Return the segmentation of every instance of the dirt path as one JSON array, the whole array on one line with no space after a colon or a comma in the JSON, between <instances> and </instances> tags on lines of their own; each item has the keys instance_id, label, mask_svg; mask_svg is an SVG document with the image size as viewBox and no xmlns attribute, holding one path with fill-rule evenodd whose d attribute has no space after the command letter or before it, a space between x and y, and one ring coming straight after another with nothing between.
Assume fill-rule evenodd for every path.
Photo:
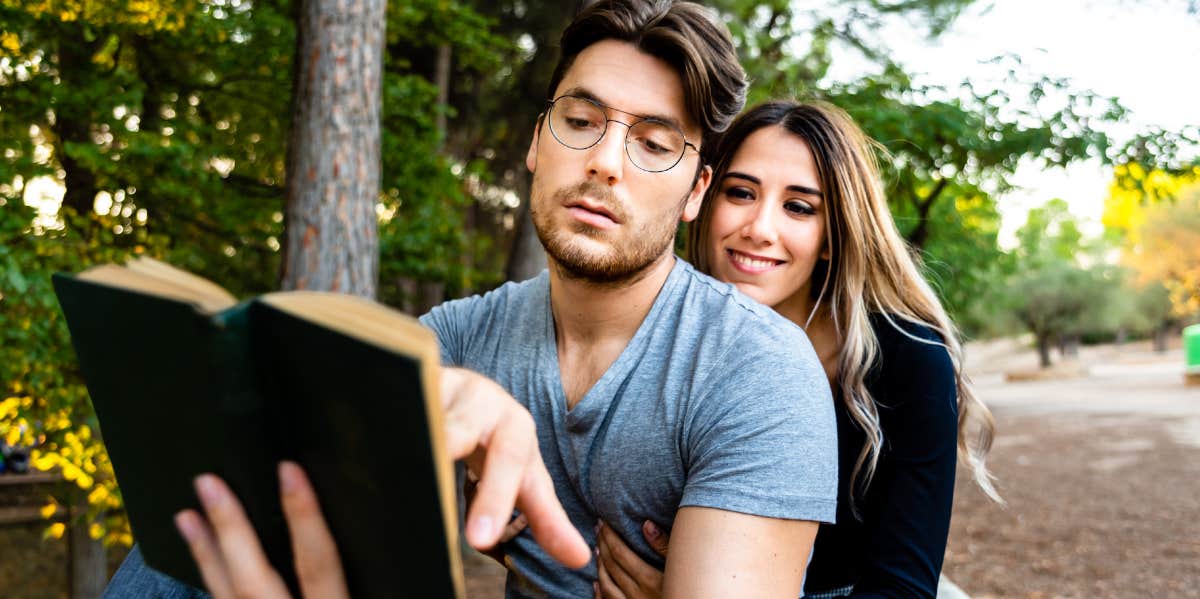
<instances>
[{"instance_id":1,"label":"dirt path","mask_svg":"<svg viewBox=\"0 0 1200 599\"><path fill-rule=\"evenodd\" d=\"M1009 506L997 508L960 476L945 573L976 599L996 597L1048 598L1163 597L1200 597L1200 388L1182 386L1182 358L1177 350L1159 355L1136 346L1129 348L1096 348L1081 357L1089 374L1073 380L1004 384L998 371L1015 366L1025 355L995 361L975 372L978 393L995 411L1000 432L990 461Z\"/></svg>"}]
</instances>

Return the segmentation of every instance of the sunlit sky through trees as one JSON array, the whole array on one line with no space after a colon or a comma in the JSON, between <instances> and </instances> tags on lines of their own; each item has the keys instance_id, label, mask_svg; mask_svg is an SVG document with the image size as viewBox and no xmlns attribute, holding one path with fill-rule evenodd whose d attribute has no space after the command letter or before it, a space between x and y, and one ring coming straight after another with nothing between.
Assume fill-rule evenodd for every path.
<instances>
[{"instance_id":1,"label":"sunlit sky through trees","mask_svg":"<svg viewBox=\"0 0 1200 599\"><path fill-rule=\"evenodd\" d=\"M944 35L931 42L918 29L898 19L881 31L881 41L893 50L892 57L918 76L916 82L944 86L953 91L964 78L969 78L981 89L1002 84L1008 68L981 63L1001 54L1016 54L1031 75L1071 78L1075 89L1089 89L1101 95L1117 97L1131 112L1127 123L1107 129L1120 144L1137 132L1154 126L1175 132L1200 123L1200 14L1189 14L1185 0L982 0L967 10ZM1056 197L1066 200L1089 235L1101 231L1100 217L1112 172L1093 159L1066 169L1047 169L1031 164L1024 165L1013 180L1023 188L1004 195L998 205L1004 217L1000 241L1007 248L1015 243L1014 231L1024 222L1028 210ZM830 76L836 79L852 79L868 66L860 58L838 56ZM1053 97L1046 97L1047 107L1053 107Z\"/></svg>"}]
</instances>

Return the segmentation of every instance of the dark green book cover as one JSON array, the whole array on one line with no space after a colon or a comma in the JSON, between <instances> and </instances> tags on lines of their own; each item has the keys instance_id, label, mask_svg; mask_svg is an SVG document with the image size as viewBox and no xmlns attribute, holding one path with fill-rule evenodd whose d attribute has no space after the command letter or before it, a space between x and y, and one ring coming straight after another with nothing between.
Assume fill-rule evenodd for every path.
<instances>
[{"instance_id":1,"label":"dark green book cover","mask_svg":"<svg viewBox=\"0 0 1200 599\"><path fill-rule=\"evenodd\" d=\"M196 304L66 275L55 275L55 287L126 506L134 535L149 566L197 587L203 584L182 538L174 528L173 517L179 510L199 507L192 486L193 477L207 471L221 476L238 494L272 564L295 592L297 588L287 528L280 508L276 464L285 458L300 463L311 479L340 552L352 597L451 597L463 594L455 506L446 500L445 472L430 423L441 421L426 408L430 377L423 377L420 355L395 351L261 299L248 300L215 313L205 313Z\"/></svg>"}]
</instances>

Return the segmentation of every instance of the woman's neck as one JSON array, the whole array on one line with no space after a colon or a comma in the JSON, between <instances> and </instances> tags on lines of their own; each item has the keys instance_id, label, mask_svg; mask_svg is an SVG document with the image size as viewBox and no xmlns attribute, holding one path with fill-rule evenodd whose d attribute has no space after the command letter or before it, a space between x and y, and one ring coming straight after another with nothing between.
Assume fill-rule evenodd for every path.
<instances>
[{"instance_id":1,"label":"woman's neck","mask_svg":"<svg viewBox=\"0 0 1200 599\"><path fill-rule=\"evenodd\" d=\"M800 311L778 311L784 316L799 326L804 329L817 355L821 362L831 386L836 390L837 386L837 377L841 347L841 341L828 303L817 306L814 314L813 302L809 299Z\"/></svg>"}]
</instances>

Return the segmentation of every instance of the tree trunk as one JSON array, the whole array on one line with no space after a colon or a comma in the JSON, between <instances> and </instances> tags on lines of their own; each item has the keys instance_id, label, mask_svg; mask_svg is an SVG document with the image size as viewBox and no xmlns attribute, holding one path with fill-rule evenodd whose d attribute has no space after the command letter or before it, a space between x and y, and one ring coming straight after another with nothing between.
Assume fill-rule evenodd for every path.
<instances>
[{"instance_id":1,"label":"tree trunk","mask_svg":"<svg viewBox=\"0 0 1200 599\"><path fill-rule=\"evenodd\" d=\"M286 199L286 248L281 265L280 282L283 289L329 290L369 297L376 295L379 266L377 218L375 208L380 192L380 138L382 57L386 0L301 0L297 18L297 40L292 127L289 141Z\"/></svg>"},{"instance_id":2,"label":"tree trunk","mask_svg":"<svg viewBox=\"0 0 1200 599\"><path fill-rule=\"evenodd\" d=\"M59 162L63 169L65 190L62 206L73 208L78 214L84 215L92 212L97 191L97 180L95 175L87 166L80 163L70 156L65 148L68 143L75 144L92 145L90 126L93 120L88 107L77 102L56 107L53 129L58 140L55 150ZM88 43L63 33L57 48L59 70L64 87L82 89L85 85L84 80L93 76L94 65L91 60L95 49L95 43Z\"/></svg>"},{"instance_id":3,"label":"tree trunk","mask_svg":"<svg viewBox=\"0 0 1200 599\"><path fill-rule=\"evenodd\" d=\"M1048 334L1044 333L1039 333L1036 335L1037 345L1041 369L1048 368L1051 366L1050 351L1050 339Z\"/></svg>"},{"instance_id":4,"label":"tree trunk","mask_svg":"<svg viewBox=\"0 0 1200 599\"><path fill-rule=\"evenodd\" d=\"M1064 356L1071 358L1078 358L1079 352L1079 347L1081 344L1081 336L1073 334L1065 337L1064 342Z\"/></svg>"},{"instance_id":5,"label":"tree trunk","mask_svg":"<svg viewBox=\"0 0 1200 599\"><path fill-rule=\"evenodd\" d=\"M918 225L907 235L907 240L913 248L919 250L923 249L928 239L929 231L929 216L933 206L948 184L948 179L940 179L928 195L924 198L917 197L914 190L914 205L918 214Z\"/></svg>"},{"instance_id":6,"label":"tree trunk","mask_svg":"<svg viewBox=\"0 0 1200 599\"><path fill-rule=\"evenodd\" d=\"M446 109L449 96L450 76L452 49L449 44L443 44L438 47L437 60L435 70L435 83L438 89L438 112L436 118L436 125L444 145L447 135Z\"/></svg>"},{"instance_id":7,"label":"tree trunk","mask_svg":"<svg viewBox=\"0 0 1200 599\"><path fill-rule=\"evenodd\" d=\"M1155 328L1153 343L1153 348L1155 352L1162 353L1166 352L1167 348L1170 331L1170 327L1166 325Z\"/></svg>"},{"instance_id":8,"label":"tree trunk","mask_svg":"<svg viewBox=\"0 0 1200 599\"><path fill-rule=\"evenodd\" d=\"M506 271L506 278L511 281L521 281L529 279L537 275L547 265L545 253L532 222L529 210L529 199L522 203L517 219L515 233Z\"/></svg>"},{"instance_id":9,"label":"tree trunk","mask_svg":"<svg viewBox=\"0 0 1200 599\"><path fill-rule=\"evenodd\" d=\"M71 599L97 599L101 597L108 580L106 552L103 542L90 538L88 522L73 521L69 526L67 535L69 548ZM75 508L86 511L86 498Z\"/></svg>"}]
</instances>

